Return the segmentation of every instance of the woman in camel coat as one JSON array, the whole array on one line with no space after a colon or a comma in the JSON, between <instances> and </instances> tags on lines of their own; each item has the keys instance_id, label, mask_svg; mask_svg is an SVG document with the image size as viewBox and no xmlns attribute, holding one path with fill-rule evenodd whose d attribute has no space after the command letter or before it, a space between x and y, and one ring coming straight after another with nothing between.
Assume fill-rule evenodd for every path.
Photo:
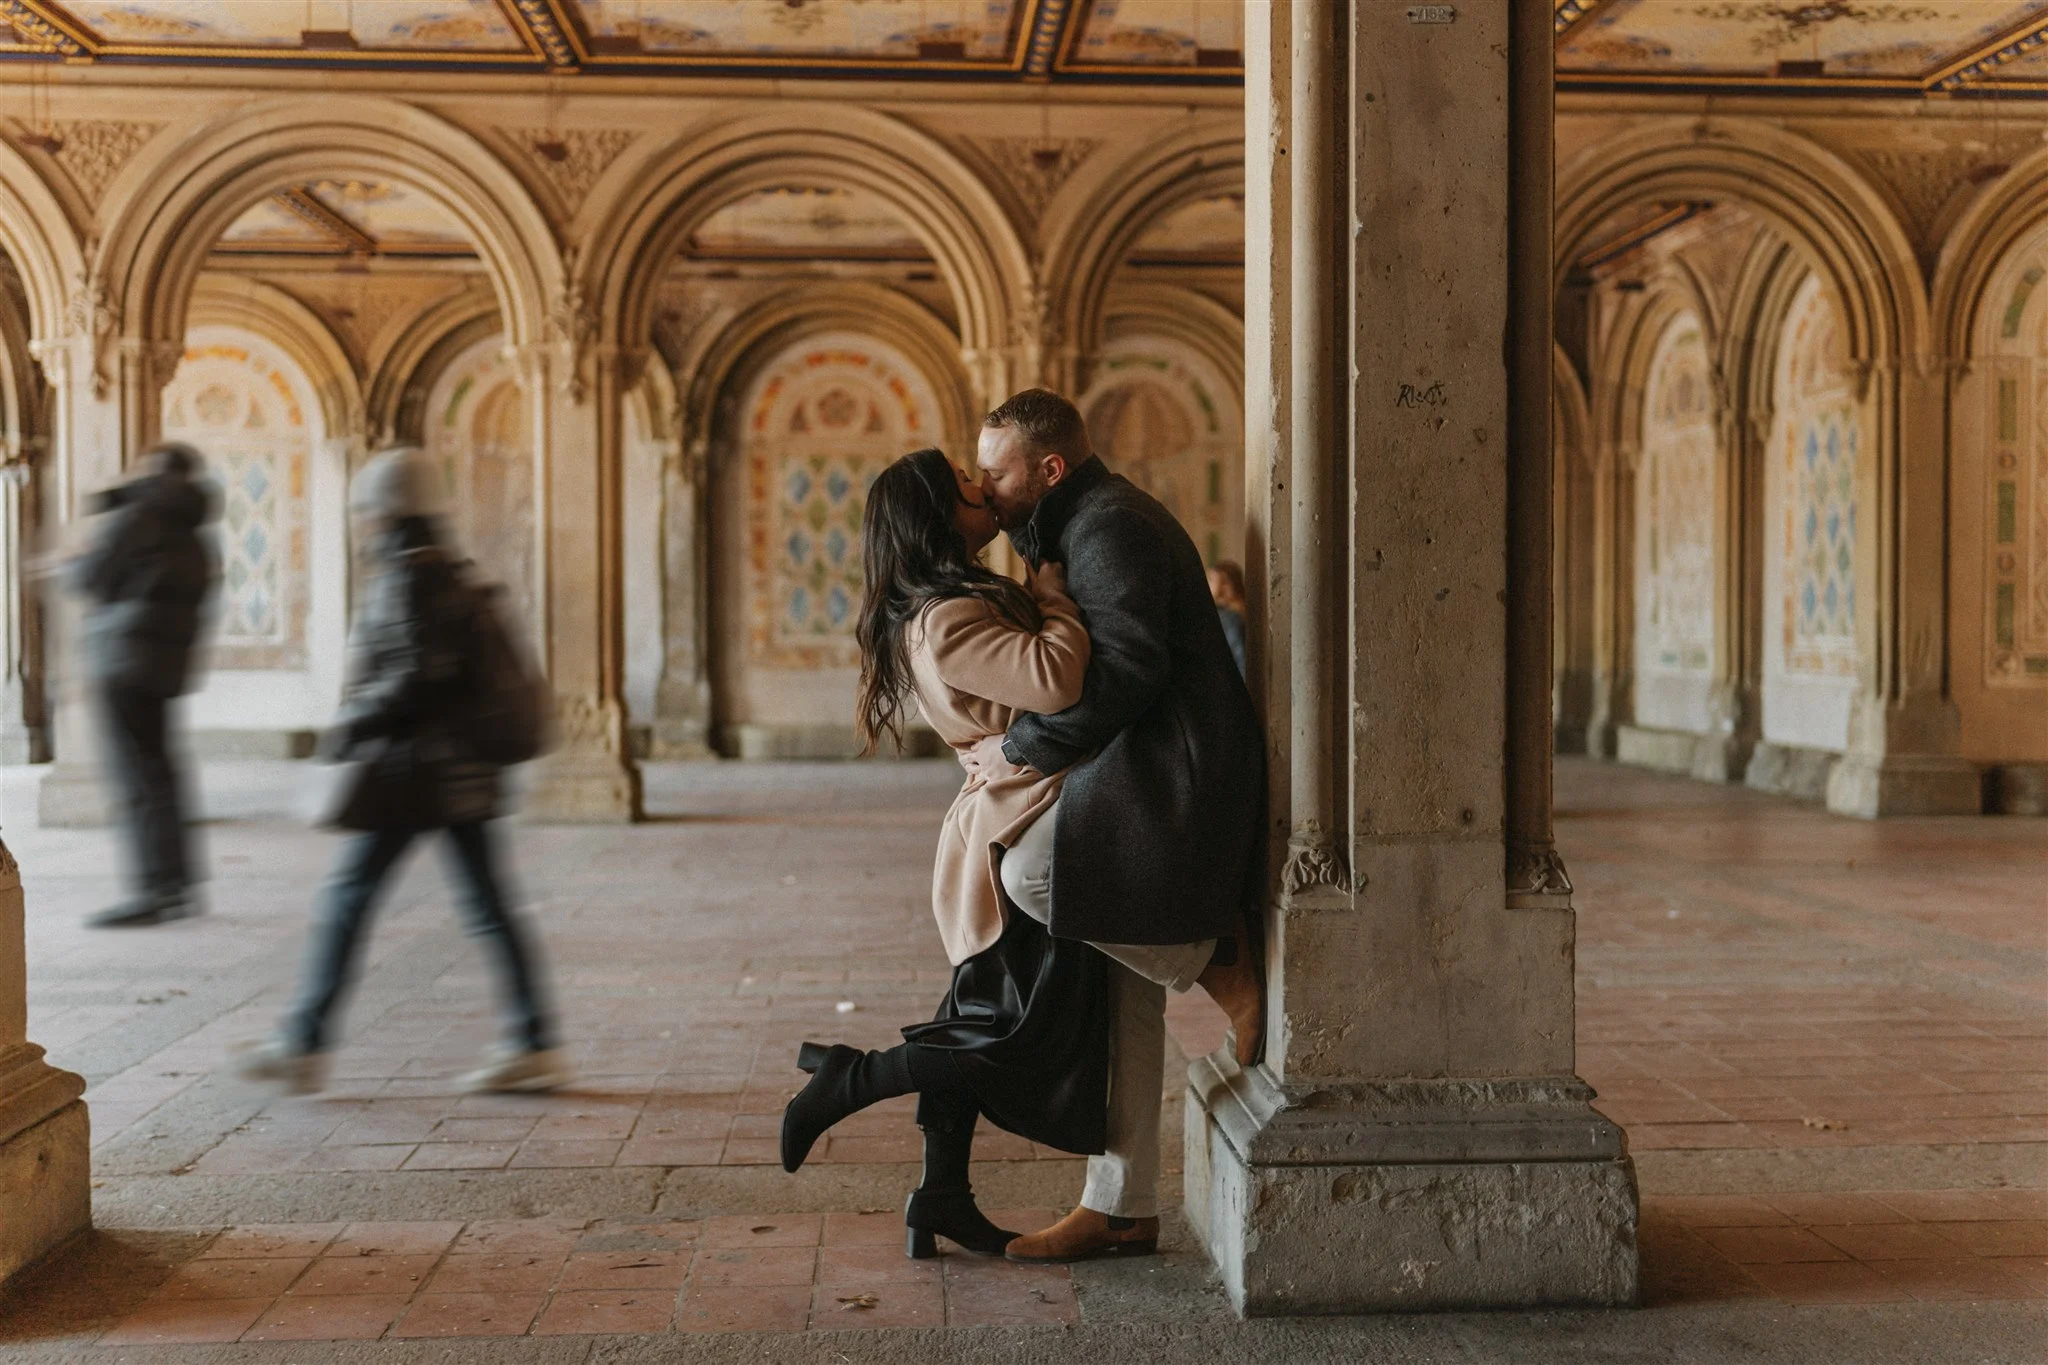
<instances>
[{"instance_id":1,"label":"woman in camel coat","mask_svg":"<svg viewBox=\"0 0 2048 1365\"><path fill-rule=\"evenodd\" d=\"M984 1254L1001 1254L1013 1235L989 1223L974 1206L967 1176L973 1129L978 1116L1034 1141L1084 1155L1104 1150L1107 1080L1106 958L1084 942L1055 939L1029 915L1011 912L998 875L1003 849L1058 799L1062 777L1001 764L975 765L942 823L934 869L933 908L942 941L956 971L932 1022L904 1028L904 1044L879 1052L805 1043L798 1064L814 1078L785 1110L782 1145L785 1169L796 1170L818 1137L839 1119L893 1094L919 1093L918 1123L925 1131L925 1177L906 1208L910 1255L933 1255L935 1232ZM1020 714L1059 711L1079 700L1090 646L1058 564L1044 564L1025 587L984 569L975 558L998 530L977 485L935 449L906 456L879 475L869 491L862 538L867 582L858 634L864 658L857 721L870 749L886 734L900 738L903 715L913 699L930 725L963 757L981 740L1003 734Z\"/></svg>"}]
</instances>

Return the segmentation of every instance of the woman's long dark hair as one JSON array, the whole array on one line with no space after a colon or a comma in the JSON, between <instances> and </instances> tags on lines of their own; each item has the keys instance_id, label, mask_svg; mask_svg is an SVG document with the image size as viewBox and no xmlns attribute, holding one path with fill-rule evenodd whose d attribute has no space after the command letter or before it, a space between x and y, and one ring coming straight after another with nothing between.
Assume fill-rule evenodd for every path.
<instances>
[{"instance_id":1,"label":"woman's long dark hair","mask_svg":"<svg viewBox=\"0 0 2048 1365\"><path fill-rule=\"evenodd\" d=\"M985 601L999 616L1022 629L1037 632L1043 621L1035 600L1023 587L977 563L953 521L960 491L953 465L939 449L922 449L898 459L876 478L868 490L863 522L864 595L856 633L862 659L855 719L864 754L873 753L886 733L902 748L902 712L914 686L906 629L929 602L968 595Z\"/></svg>"}]
</instances>

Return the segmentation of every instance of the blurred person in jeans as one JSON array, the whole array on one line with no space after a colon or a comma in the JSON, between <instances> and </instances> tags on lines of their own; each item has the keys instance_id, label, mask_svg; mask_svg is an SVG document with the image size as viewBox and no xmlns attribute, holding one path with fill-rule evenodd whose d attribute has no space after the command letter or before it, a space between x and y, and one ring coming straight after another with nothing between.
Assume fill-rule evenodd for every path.
<instances>
[{"instance_id":1,"label":"blurred person in jeans","mask_svg":"<svg viewBox=\"0 0 2048 1365\"><path fill-rule=\"evenodd\" d=\"M201 479L202 459L192 447L176 442L158 445L145 456L141 475L96 495L94 506L103 518L95 540L64 569L69 586L88 601L82 629L83 660L99 712L108 775L118 794L135 890L132 898L87 919L95 927L148 926L196 913L193 863L185 817L184 780L170 744L169 713L173 699L189 690L190 662L206 601L216 582L216 560L201 531L214 515L214 499Z\"/></svg>"},{"instance_id":2,"label":"blurred person in jeans","mask_svg":"<svg viewBox=\"0 0 2048 1365\"><path fill-rule=\"evenodd\" d=\"M324 1084L333 1013L356 974L375 898L407 849L421 836L444 830L452 871L462 880L469 932L481 941L497 975L507 1037L463 1082L470 1090L543 1091L566 1083L528 932L512 911L499 870L492 820L500 811L501 769L476 755L462 736L460 717L475 695L467 626L470 596L461 566L449 553L437 515L436 472L415 447L399 447L376 455L351 482L350 507L375 568L352 633L350 682L337 719L322 740L322 756L341 762L354 786L333 822L357 831L344 846L318 907L300 992L274 1039L245 1055L239 1069L249 1078L282 1082L296 1094L317 1090Z\"/></svg>"}]
</instances>

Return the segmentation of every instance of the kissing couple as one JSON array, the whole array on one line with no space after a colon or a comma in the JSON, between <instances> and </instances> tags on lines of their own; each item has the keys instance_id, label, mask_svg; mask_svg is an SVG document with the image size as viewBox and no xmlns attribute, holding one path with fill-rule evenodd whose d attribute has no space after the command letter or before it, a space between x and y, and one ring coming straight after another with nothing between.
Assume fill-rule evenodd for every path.
<instances>
[{"instance_id":1,"label":"kissing couple","mask_svg":"<svg viewBox=\"0 0 2048 1365\"><path fill-rule=\"evenodd\" d=\"M901 457L870 485L864 515L858 728L869 750L901 731L910 704L959 756L967 777L941 826L931 902L954 978L932 1021L903 1028L904 1043L880 1052L804 1043L797 1062L812 1078L787 1106L780 1131L783 1166L793 1173L832 1124L882 1099L915 1092L924 1140L923 1178L906 1205L908 1255L936 1256L939 1235L977 1253L1043 1264L1156 1251L1166 993L1201 985L1230 1017L1239 1064L1261 1059L1266 1012L1260 919L1265 840L1263 738L1250 697L1227 644L1196 547L1169 511L1095 457L1080 412L1058 393L1030 388L986 415L972 474L932 448ZM1035 1142L1089 1157L1079 1207L1045 1231L1023 1236L995 1226L976 1207L968 1179L972 1135L978 1118ZM1030 569L1022 586L984 567L977 558L1002 529Z\"/></svg>"}]
</instances>

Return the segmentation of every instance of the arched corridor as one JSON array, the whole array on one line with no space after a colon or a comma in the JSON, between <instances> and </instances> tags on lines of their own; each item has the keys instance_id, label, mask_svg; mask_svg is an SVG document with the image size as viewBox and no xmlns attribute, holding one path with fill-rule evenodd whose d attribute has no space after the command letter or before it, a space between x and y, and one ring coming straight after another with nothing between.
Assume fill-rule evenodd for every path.
<instances>
[{"instance_id":1,"label":"arched corridor","mask_svg":"<svg viewBox=\"0 0 2048 1365\"><path fill-rule=\"evenodd\" d=\"M1277 0L0 0L0 1349L29 1361L555 1359L1464 1360L2037 1358L2048 1239L2041 881L2048 810L2048 0L1910 5ZM981 1258L896 1210L914 1181L967 1205L966 1126L898 1096L832 1127L807 1166L782 1127L804 1041L887 1049L1021 938L1110 974L1056 1021L1091 1087L1149 1003L1101 960L1182 952L1167 1020L1162 1199L1102 1197L1078 1158L982 1118L971 1181L1007 1254L1072 1208L1113 1257L1068 1265ZM76 568L165 440L196 448L216 517L192 553L216 566L188 688L164 707L195 784L199 874L85 918L151 872L116 856L153 798L95 633L117 614ZM900 751L862 757L862 617L876 476L928 446L962 469L920 468L918 513L952 595L1090 644L1072 707L1121 719L1034 769L1014 740L1052 718L975 691L938 661L928 585L904 592L906 654L932 646ZM1162 902L1141 934L1025 908L1010 878L1030 827L1097 900ZM347 845L302 819L312 778L349 779L385 743L413 768ZM379 906L344 1028L321 1031L399 839L450 830L467 896L408 861ZM474 564L464 628L393 589L440 547ZM987 839L940 821L992 771L1044 803ZM1008 940L949 964L935 857ZM1114 1168L1150 1119L1150 1080L1105 1082L1100 1157ZM438 679L374 723L330 726L390 658ZM1019 435L1028 498L1005 489L1010 397L1042 387L1057 436ZM1138 523L1163 553L1118 576L1084 565ZM1157 724L1099 822L1067 812ZM1022 715L942 736L948 692ZM505 792L459 816L425 797L464 776ZM484 1093L508 1064L553 1093ZM1074 517L1104 487L1137 516ZM501 983L524 1032L491 1042ZM1185 873L1226 844L1249 866Z\"/></svg>"}]
</instances>

